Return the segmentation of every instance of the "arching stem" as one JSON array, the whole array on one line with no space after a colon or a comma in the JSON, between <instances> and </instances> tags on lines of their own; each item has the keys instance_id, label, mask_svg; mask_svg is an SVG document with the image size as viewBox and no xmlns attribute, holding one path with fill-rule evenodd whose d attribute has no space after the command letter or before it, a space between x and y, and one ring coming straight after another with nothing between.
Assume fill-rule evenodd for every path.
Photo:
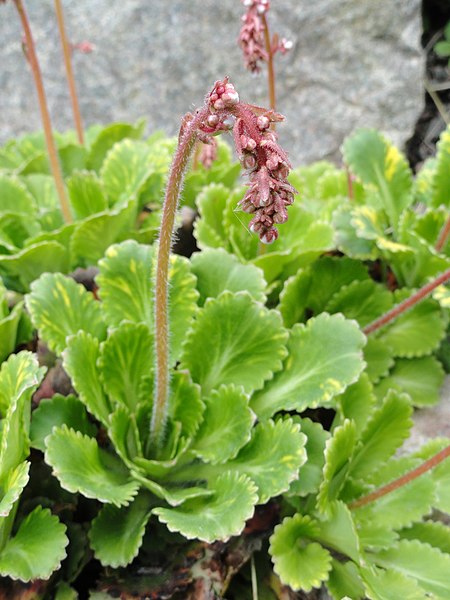
<instances>
[{"instance_id":1,"label":"arching stem","mask_svg":"<svg viewBox=\"0 0 450 600\"><path fill-rule=\"evenodd\" d=\"M168 412L169 386L169 360L168 281L168 274L174 224L184 174L196 142L198 129L208 113L206 108L202 108L189 123L188 122L180 139L172 164L168 180L163 207L159 239L157 261L155 285L155 331L156 377L150 436L150 447L156 452L163 444Z\"/></svg>"}]
</instances>

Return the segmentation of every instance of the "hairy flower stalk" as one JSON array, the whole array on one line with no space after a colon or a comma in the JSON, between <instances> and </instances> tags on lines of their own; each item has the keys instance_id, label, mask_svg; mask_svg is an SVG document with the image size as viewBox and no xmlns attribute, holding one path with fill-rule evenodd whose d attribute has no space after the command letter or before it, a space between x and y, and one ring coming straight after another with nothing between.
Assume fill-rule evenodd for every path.
<instances>
[{"instance_id":1,"label":"hairy flower stalk","mask_svg":"<svg viewBox=\"0 0 450 600\"><path fill-rule=\"evenodd\" d=\"M283 38L280 41L276 34L271 40L266 14L271 6L269 0L243 0L243 3L246 8L246 12L242 17L242 25L239 36L238 42L243 52L245 67L253 73L259 73L261 70L261 63L267 62L268 74L268 79L269 101L271 109L275 110L276 106L275 85L275 76L273 60L274 55L278 52L284 54L292 48L292 42Z\"/></svg>"},{"instance_id":2,"label":"hairy flower stalk","mask_svg":"<svg viewBox=\"0 0 450 600\"><path fill-rule=\"evenodd\" d=\"M450 445L437 453L417 467L398 478L362 497L350 503L348 508L355 509L367 505L388 494L406 485L432 469L448 458L450 457Z\"/></svg>"},{"instance_id":3,"label":"hairy flower stalk","mask_svg":"<svg viewBox=\"0 0 450 600\"><path fill-rule=\"evenodd\" d=\"M50 116L48 110L45 92L33 37L25 8L22 0L13 0L19 15L22 25L24 33L26 48L26 55L31 68L36 88L43 126L50 166L54 178L62 212L66 222L70 223L72 219L57 152L53 136Z\"/></svg>"},{"instance_id":4,"label":"hairy flower stalk","mask_svg":"<svg viewBox=\"0 0 450 600\"><path fill-rule=\"evenodd\" d=\"M281 115L269 110L242 103L233 85L226 79L216 82L211 93L206 96L204 106L193 114L189 113L184 117L180 131L178 147L174 157L169 175L163 207L158 249L155 289L155 324L156 382L151 425L150 442L155 452L163 443L168 411L169 380L168 321L168 272L175 216L184 173L197 140L208 143L213 136L232 129L238 155L249 177L249 188L239 204L244 211L253 214L249 227L251 231L258 233L260 240L266 244L274 242L278 236L277 225L285 222L288 217L286 208L293 202L296 191L287 180L290 166L286 153L277 143L276 134L270 130L270 124L285 119Z\"/></svg>"},{"instance_id":5,"label":"hairy flower stalk","mask_svg":"<svg viewBox=\"0 0 450 600\"><path fill-rule=\"evenodd\" d=\"M411 308L431 294L436 288L450 280L450 269L447 270L406 299L394 307L383 315L366 326L362 331L367 335L383 327L407 310Z\"/></svg>"}]
</instances>

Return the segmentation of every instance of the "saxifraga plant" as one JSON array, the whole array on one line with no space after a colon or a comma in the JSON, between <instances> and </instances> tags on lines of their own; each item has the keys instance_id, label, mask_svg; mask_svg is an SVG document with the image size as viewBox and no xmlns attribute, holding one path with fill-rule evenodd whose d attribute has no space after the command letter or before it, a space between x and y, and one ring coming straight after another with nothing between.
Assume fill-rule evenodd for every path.
<instances>
[{"instance_id":1,"label":"saxifraga plant","mask_svg":"<svg viewBox=\"0 0 450 600\"><path fill-rule=\"evenodd\" d=\"M180 133L179 145L170 171L163 211L158 248L158 261L155 286L156 290L155 311L157 375L156 380L155 402L152 416L151 435L155 448L159 446L164 434L167 411L167 399L169 387L168 366L168 320L167 316L168 294L168 270L174 223L183 175L197 138L202 138L207 144L210 136L230 129L230 118L234 120L233 132L236 148L244 167L248 170L250 180L249 189L239 204L244 212L255 214L249 224L250 231L257 232L261 242L270 244L278 238L277 225L287 221L287 208L293 201L295 190L287 180L290 164L286 154L276 142L276 134L270 130L270 123L284 119L279 114L242 103L233 85L226 79L216 82L210 94L206 97L204 107L195 113L186 115Z\"/></svg>"},{"instance_id":2,"label":"saxifraga plant","mask_svg":"<svg viewBox=\"0 0 450 600\"><path fill-rule=\"evenodd\" d=\"M188 260L170 256L174 219L183 174L196 139L229 129L228 118L233 117L238 150L250 169L250 188L242 201L254 214L255 229L267 243L278 235L274 225L287 219L286 206L292 202L294 189L286 181L287 161L269 129L270 121L281 117L241 103L232 85L226 80L216 83L203 108L185 119L167 185L159 243L154 250L131 241L111 247L100 264L99 301L75 282L60 275L46 274L34 283L26 304L40 335L53 351L63 356L63 362L81 401L65 410L59 398L42 402L33 416L33 445L45 450L45 459L64 488L98 500L105 504L92 526L90 540L96 555L104 565L125 566L138 554L148 520L152 515L183 536L211 542L239 534L256 506L285 491L305 460L303 435L289 417L255 423L256 417L249 404L251 394L281 368L287 334L277 313L262 306L264 283L259 269L244 267L224 253L206 253L197 261L198 275L193 277ZM348 331L351 359L344 380L351 380L364 366L359 351L364 339L354 324L337 317L318 326L328 327L331 323ZM108 434L110 442L106 448L101 447L78 416L84 411L83 403ZM204 259L222 262L223 282L211 281L209 268L203 278ZM112 529L119 523L123 535ZM197 308L202 293L203 308ZM63 408L55 412L55 402Z\"/></svg>"}]
</instances>

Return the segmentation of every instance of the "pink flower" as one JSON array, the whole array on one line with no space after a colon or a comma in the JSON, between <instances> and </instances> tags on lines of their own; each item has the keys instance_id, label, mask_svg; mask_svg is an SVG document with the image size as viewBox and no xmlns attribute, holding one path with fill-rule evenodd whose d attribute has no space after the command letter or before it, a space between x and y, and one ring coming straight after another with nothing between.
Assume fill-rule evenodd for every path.
<instances>
[{"instance_id":1,"label":"pink flower","mask_svg":"<svg viewBox=\"0 0 450 600\"><path fill-rule=\"evenodd\" d=\"M248 190L239 204L244 212L254 214L249 226L251 231L257 233L263 243L271 243L279 237L276 225L284 223L288 218L287 207L293 203L296 190L287 180L291 166L286 153L277 143L277 135L270 127L271 123L283 121L284 117L274 111L247 104L241 102L233 85L226 79L216 82L211 93L207 95L205 117L200 128L199 138L204 142L211 136L232 128L236 149L242 164L249 177ZM183 136L183 127L192 120L193 115L187 115L179 135ZM235 121L230 123L230 117Z\"/></svg>"}]
</instances>

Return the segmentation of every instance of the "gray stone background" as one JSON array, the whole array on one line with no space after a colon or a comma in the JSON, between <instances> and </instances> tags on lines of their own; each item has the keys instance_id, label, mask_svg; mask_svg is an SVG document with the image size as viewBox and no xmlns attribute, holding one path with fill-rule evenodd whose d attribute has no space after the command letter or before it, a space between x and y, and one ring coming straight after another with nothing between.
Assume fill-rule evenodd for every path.
<instances>
[{"instance_id":1,"label":"gray stone background","mask_svg":"<svg viewBox=\"0 0 450 600\"><path fill-rule=\"evenodd\" d=\"M287 56L276 56L278 110L286 115L287 121L278 131L295 165L322 158L338 159L341 141L357 126L371 126L379 128L400 145L409 137L423 104L420 0L273 0L268 16L270 29L292 40L295 46ZM239 90L241 98L254 104L267 104L265 73L255 78L243 68L240 50L236 44L243 7L239 0L64 0L67 30L73 43L88 39L96 45L96 51L91 55L74 54L74 64L83 117L86 124L147 117L149 132L160 127L169 134L177 133L181 115L198 105L215 80L228 74ZM0 142L18 134L41 128L30 74L21 49L21 31L13 3L0 6ZM25 0L37 43L54 125L59 129L70 128L72 124L52 0Z\"/></svg>"}]
</instances>

